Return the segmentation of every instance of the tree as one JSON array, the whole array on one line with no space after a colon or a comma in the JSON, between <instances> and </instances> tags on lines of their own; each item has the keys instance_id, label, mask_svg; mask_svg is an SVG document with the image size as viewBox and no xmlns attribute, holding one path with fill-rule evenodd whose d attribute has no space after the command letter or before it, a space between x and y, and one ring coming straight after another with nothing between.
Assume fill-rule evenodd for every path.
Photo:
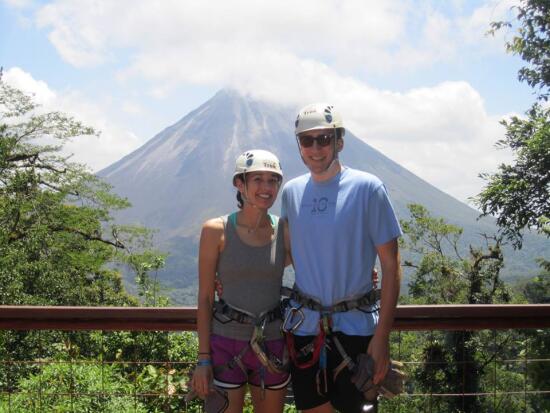
<instances>
[{"instance_id":1,"label":"tree","mask_svg":"<svg viewBox=\"0 0 550 413\"><path fill-rule=\"evenodd\" d=\"M129 206L129 202L112 193L110 187L85 169L82 165L69 161L69 157L61 155L62 144L69 139L82 135L97 134L93 129L59 112L41 113L32 98L9 86L0 79L0 282L3 287L0 293L0 304L99 305L125 305L137 302L124 292L119 273L104 266L115 257L116 251L124 249L116 226L112 224L111 211Z\"/></svg>"},{"instance_id":2,"label":"tree","mask_svg":"<svg viewBox=\"0 0 550 413\"><path fill-rule=\"evenodd\" d=\"M487 181L487 185L477 197L476 202L484 215L494 215L505 236L512 240L515 248L521 248L522 240L522 230L533 228L549 235L550 231L543 231L550 214L550 108L539 104L548 100L550 88L550 3L546 0L522 0L516 8L518 27L512 40L506 43L507 51L520 56L527 64L518 73L519 80L527 82L531 87L536 88L537 101L526 113L526 118L513 117L508 121L501 122L506 128L505 138L497 143L498 146L510 148L515 155L515 159L512 165L501 164L497 173L492 174L485 173L480 176ZM492 22L490 33L513 27L512 22Z\"/></svg>"},{"instance_id":3,"label":"tree","mask_svg":"<svg viewBox=\"0 0 550 413\"><path fill-rule=\"evenodd\" d=\"M547 100L549 96L548 86L550 85L550 61L548 57L550 49L550 3L545 0L522 0L519 5L512 8L517 10L516 18L519 25L516 34L511 41L506 43L506 50L510 53L518 55L532 66L526 66L520 69L518 73L518 80L527 82L528 85L534 88L539 88L538 93L539 100ZM504 28L513 28L512 22L500 21L491 23L491 29L489 33L494 34L495 32Z\"/></svg>"},{"instance_id":4,"label":"tree","mask_svg":"<svg viewBox=\"0 0 550 413\"><path fill-rule=\"evenodd\" d=\"M400 221L406 238L401 245L412 252L414 258L402 264L413 270L409 284L409 293L413 304L449 304L453 303L476 304L507 303L511 300L510 292L499 276L504 263L501 248L502 238L483 236L485 244L482 248L471 246L466 254L460 251L458 245L462 232L462 228L446 223L444 219L432 217L424 206L409 205L411 219ZM473 394L483 391L482 379L486 373L487 367L494 360L486 355L495 353L488 348L495 343L487 337L488 332L475 332L471 331L459 332L433 332L430 338L423 341L415 346L420 352L411 358L421 359L424 364L414 374L423 392L428 393ZM475 396L465 396L435 401L437 411L475 412L486 411L483 405L484 401ZM501 372L501 377L506 377L511 380L517 380L516 373ZM501 411L517 411L515 406L502 406ZM502 347L510 338L505 336L497 346Z\"/></svg>"},{"instance_id":5,"label":"tree","mask_svg":"<svg viewBox=\"0 0 550 413\"><path fill-rule=\"evenodd\" d=\"M501 123L506 127L505 138L497 142L498 147L509 148L514 152L515 160L512 165L500 164L498 173L492 174L485 173L480 175L488 183L475 200L484 215L494 215L505 236L513 241L514 245L520 249L522 242L522 231L526 228L534 228L542 233L547 224L545 217L550 217L550 108L544 108L536 103L527 113L527 118L523 119L515 116L508 121L504 119Z\"/></svg>"},{"instance_id":6,"label":"tree","mask_svg":"<svg viewBox=\"0 0 550 413\"><path fill-rule=\"evenodd\" d=\"M68 140L84 135L98 135L95 130L60 112L45 112L28 96L7 84L0 78L0 305L137 305L139 301L124 290L120 273L112 265L117 262L129 265L130 269L139 269L136 273L141 281L140 292L148 304L167 303L164 298L158 296L157 282L150 279L148 272L160 268L164 262L163 257L149 250L147 240L150 232L143 228L114 225L112 211L130 206L128 201L113 193L110 186L62 153L63 144ZM71 349L75 349L75 357L92 357L105 353L167 355L172 342L166 333L157 339L150 334L119 335L105 348L102 341L92 333L37 332L0 331L0 359L14 361L9 371L0 368L0 388L11 392L18 383L32 383L18 380L36 372L30 364L15 362L19 360L52 359L58 356L54 348L60 343L69 343Z\"/></svg>"},{"instance_id":7,"label":"tree","mask_svg":"<svg viewBox=\"0 0 550 413\"><path fill-rule=\"evenodd\" d=\"M121 226L113 223L112 211L129 207L130 203L112 192L111 186L94 175L83 165L70 161L70 157L62 154L63 143L83 135L98 135L97 131L60 112L45 112L28 96L4 83L0 78L0 282L3 287L0 291L0 304L101 305L136 305L137 301L126 293L122 285L120 273L107 264L118 262L129 266L146 287L151 289L148 271L157 270L164 265L164 255L151 250L151 230L138 226ZM150 301L154 302L158 296L155 290Z\"/></svg>"}]
</instances>

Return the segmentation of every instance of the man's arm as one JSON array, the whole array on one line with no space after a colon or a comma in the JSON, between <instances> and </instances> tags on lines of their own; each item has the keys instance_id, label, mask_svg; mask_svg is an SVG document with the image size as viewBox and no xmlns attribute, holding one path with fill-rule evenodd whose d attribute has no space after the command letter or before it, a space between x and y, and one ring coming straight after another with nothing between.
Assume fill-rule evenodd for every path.
<instances>
[{"instance_id":1,"label":"man's arm","mask_svg":"<svg viewBox=\"0 0 550 413\"><path fill-rule=\"evenodd\" d=\"M376 247L381 264L382 276L381 298L379 320L375 333L369 345L368 352L373 358L375 363L375 370L373 380L375 384L379 383L385 376L389 367L389 337L393 323L395 310L399 296L401 277L401 270L397 238Z\"/></svg>"}]
</instances>

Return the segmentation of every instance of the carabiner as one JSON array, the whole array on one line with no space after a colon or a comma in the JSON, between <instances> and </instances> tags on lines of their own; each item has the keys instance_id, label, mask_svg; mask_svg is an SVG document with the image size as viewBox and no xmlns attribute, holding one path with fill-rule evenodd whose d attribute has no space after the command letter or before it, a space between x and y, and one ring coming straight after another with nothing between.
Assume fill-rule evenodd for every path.
<instances>
[{"instance_id":1,"label":"carabiner","mask_svg":"<svg viewBox=\"0 0 550 413\"><path fill-rule=\"evenodd\" d=\"M284 320L281 326L281 330L285 333L294 333L300 326L305 320L305 316L301 308L302 306L297 307L290 307L288 310ZM293 322L294 316L297 312L299 316L298 321L289 328L286 327L289 322Z\"/></svg>"}]
</instances>

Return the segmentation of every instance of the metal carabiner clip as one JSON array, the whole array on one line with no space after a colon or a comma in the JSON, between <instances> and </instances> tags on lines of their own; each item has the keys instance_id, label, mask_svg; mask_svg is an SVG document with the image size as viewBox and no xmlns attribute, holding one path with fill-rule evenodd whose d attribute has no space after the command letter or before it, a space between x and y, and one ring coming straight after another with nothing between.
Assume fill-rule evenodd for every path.
<instances>
[{"instance_id":1,"label":"metal carabiner clip","mask_svg":"<svg viewBox=\"0 0 550 413\"><path fill-rule=\"evenodd\" d=\"M288 311L282 324L281 329L284 333L292 333L297 330L304 321L305 317L300 305L299 307L290 307ZM299 315L298 321L289 328L286 327L288 323L293 321L296 313Z\"/></svg>"}]
</instances>

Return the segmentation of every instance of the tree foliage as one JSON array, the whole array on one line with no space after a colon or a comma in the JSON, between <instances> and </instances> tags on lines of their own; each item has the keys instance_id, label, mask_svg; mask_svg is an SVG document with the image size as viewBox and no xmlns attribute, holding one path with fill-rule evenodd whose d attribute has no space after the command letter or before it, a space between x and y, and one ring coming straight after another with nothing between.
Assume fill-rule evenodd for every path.
<instances>
[{"instance_id":1,"label":"tree foliage","mask_svg":"<svg viewBox=\"0 0 550 413\"><path fill-rule=\"evenodd\" d=\"M97 134L94 130L59 112L41 112L31 98L0 80L0 282L3 287L0 294L0 304L59 304L72 305L95 304L127 304L133 301L124 293L119 274L105 267L117 249L123 249L115 226L110 227L111 234L106 236L106 229L111 220L109 211L129 206L128 202L110 192L110 187L90 173L81 165L69 161L69 157L61 154L62 145L66 140L83 135Z\"/></svg>"},{"instance_id":2,"label":"tree foliage","mask_svg":"<svg viewBox=\"0 0 550 413\"><path fill-rule=\"evenodd\" d=\"M512 165L503 164L499 166L498 172L491 174L480 174L488 183L475 200L484 215L494 215L505 236L512 240L515 247L522 248L522 230L534 228L542 232L546 221L550 214L550 108L537 102L526 112L526 118L515 117L501 122L506 128L506 137L498 142L498 146L511 149L515 158ZM517 25L515 35L506 45L508 51L521 57L528 64L520 69L518 76L520 81L524 81L536 90L537 100L544 102L548 100L550 83L550 3L546 0L523 0L515 8L517 12ZM515 27L512 22L492 22L490 32Z\"/></svg>"},{"instance_id":3,"label":"tree foliage","mask_svg":"<svg viewBox=\"0 0 550 413\"><path fill-rule=\"evenodd\" d=\"M499 276L504 261L501 248L502 238L483 236L484 247L470 246L467 254L460 252L458 246L463 229L446 222L443 218L432 217L425 207L417 204L408 205L411 219L400 221L406 238L402 245L418 258L414 262L405 260L404 265L414 270L409 283L409 293L416 303L433 304L461 303L466 304L484 304L500 302L509 302L511 298L510 292Z\"/></svg>"},{"instance_id":4,"label":"tree foliage","mask_svg":"<svg viewBox=\"0 0 550 413\"><path fill-rule=\"evenodd\" d=\"M62 113L44 111L29 97L0 79L0 285L0 304L77 305L134 305L138 302L124 291L120 273L107 264L117 261L128 263L135 262L134 254L144 256L158 268L165 260L158 261L159 254L152 251L145 244L149 231L143 228L118 226L113 221L111 212L130 206L129 202L113 193L109 185L88 171L85 166L71 161L69 155L64 155L62 150L65 142L83 135L99 135L95 130ZM142 257L141 279L146 280L147 272L146 259Z\"/></svg>"},{"instance_id":5,"label":"tree foliage","mask_svg":"<svg viewBox=\"0 0 550 413\"><path fill-rule=\"evenodd\" d=\"M497 224L502 228L503 234L513 241L517 247L521 247L522 233L523 228L534 228L542 232L546 224L545 217L550 216L550 108L544 108L536 103L527 113L527 118L512 117L509 121L505 120L501 122L506 128L505 138L497 142L497 146L504 148L509 148L514 152L515 160L512 165L504 164L500 165L497 174L480 174L488 182L484 189L477 197L477 202L484 215L490 214L496 216Z\"/></svg>"},{"instance_id":6,"label":"tree foliage","mask_svg":"<svg viewBox=\"0 0 550 413\"><path fill-rule=\"evenodd\" d=\"M135 389L133 384L122 376L120 370L108 364L103 365L78 362L59 363L45 364L39 372L29 375L18 383L19 393L13 396L8 403L0 403L0 413L24 413L38 411L45 413L64 412L96 412L113 413L128 412L145 413L149 411L143 403L132 397Z\"/></svg>"},{"instance_id":7,"label":"tree foliage","mask_svg":"<svg viewBox=\"0 0 550 413\"><path fill-rule=\"evenodd\" d=\"M4 83L0 78L0 305L130 305L165 306L169 302L161 293L157 272L164 265L165 255L151 249L151 231L142 227L115 225L111 212L130 206L129 202L113 193L110 186L89 172L86 167L70 160L70 156L62 154L64 142L85 135L98 135L95 130L62 113L44 111L28 96ZM0 390L14 395L10 411L134 411L167 411L184 409L182 384L190 361L196 359L196 337L192 334L141 332L119 332L107 334L103 332L15 331L0 331L0 360L11 360L9 369L0 369ZM120 273L117 269L119 265L125 266L128 274L135 274L137 299L125 291ZM172 360L186 363L185 369L157 368L154 360ZM130 396L138 386L143 393L159 393L162 397L151 397L138 403ZM117 367L95 364L98 359L115 361ZM35 395L52 392L38 407ZM42 368L20 360L39 360L44 363ZM91 394L91 397L70 397L70 393ZM152 362L135 367L134 360ZM118 398L102 393L125 393ZM18 392L31 392L30 397ZM0 412L5 406L0 399ZM73 387L64 392L62 386ZM173 382L165 384L168 376Z\"/></svg>"},{"instance_id":8,"label":"tree foliage","mask_svg":"<svg viewBox=\"0 0 550 413\"><path fill-rule=\"evenodd\" d=\"M400 221L406 238L402 246L412 252L414 258L410 261L405 261L403 265L413 270L409 284L410 301L415 304L448 304L452 303L477 304L505 303L511 301L511 293L499 277L503 264L503 256L501 250L502 238L483 236L484 246L470 246L466 253L461 252L458 247L462 229L448 223L443 219L432 217L424 206L412 204L409 208L411 219ZM474 394L483 391L483 379L487 372L487 367L491 362L486 355L495 353L489 349L491 341L487 340L486 333L451 331L447 332L433 332L429 338L422 339L413 346L416 352L411 358L419 360L423 364L413 373L422 393ZM434 411L476 412L486 411L483 406L484 401L474 395L438 400ZM499 411L515 411L515 405ZM422 411L427 406L420 405L417 411ZM509 338L505 337L500 342L505 343Z\"/></svg>"},{"instance_id":9,"label":"tree foliage","mask_svg":"<svg viewBox=\"0 0 550 413\"><path fill-rule=\"evenodd\" d=\"M518 55L531 66L522 67L519 71L518 76L520 81L525 81L530 86L538 89L539 98L543 100L547 100L549 96L548 84L550 86L550 61L549 57L550 45L550 3L546 0L522 0L518 5L513 8L517 10L517 23L519 23L516 33L510 42L506 42L506 48L508 52ZM512 28L513 24L510 22L500 21L491 23L491 28L490 33L506 28Z\"/></svg>"}]
</instances>

